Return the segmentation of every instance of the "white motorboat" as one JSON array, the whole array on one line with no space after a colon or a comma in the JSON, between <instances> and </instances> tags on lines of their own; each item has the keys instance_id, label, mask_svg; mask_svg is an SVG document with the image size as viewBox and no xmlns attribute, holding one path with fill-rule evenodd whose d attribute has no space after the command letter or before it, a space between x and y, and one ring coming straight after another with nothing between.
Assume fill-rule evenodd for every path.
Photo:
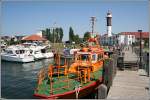
<instances>
[{"instance_id":1,"label":"white motorboat","mask_svg":"<svg viewBox=\"0 0 150 100\"><path fill-rule=\"evenodd\" d=\"M28 50L21 46L12 46L8 47L2 54L1 52L1 59L7 61L22 62L30 62L34 61L34 59L32 55L31 57L29 50Z\"/></svg>"},{"instance_id":2,"label":"white motorboat","mask_svg":"<svg viewBox=\"0 0 150 100\"><path fill-rule=\"evenodd\" d=\"M43 53L44 58L50 58L54 57L54 56L53 52L49 51L50 50L47 46L43 46L41 49L42 55Z\"/></svg>"},{"instance_id":3,"label":"white motorboat","mask_svg":"<svg viewBox=\"0 0 150 100\"><path fill-rule=\"evenodd\" d=\"M33 56L35 60L42 59L44 58L44 56L41 51L41 46L31 46L29 47L31 55Z\"/></svg>"},{"instance_id":4,"label":"white motorboat","mask_svg":"<svg viewBox=\"0 0 150 100\"><path fill-rule=\"evenodd\" d=\"M48 58L52 58L54 56L52 52L49 51L50 49L49 50L50 46L45 46L35 43L23 43L23 45L24 45L30 49L30 52L33 57L34 55L35 60L39 59Z\"/></svg>"}]
</instances>

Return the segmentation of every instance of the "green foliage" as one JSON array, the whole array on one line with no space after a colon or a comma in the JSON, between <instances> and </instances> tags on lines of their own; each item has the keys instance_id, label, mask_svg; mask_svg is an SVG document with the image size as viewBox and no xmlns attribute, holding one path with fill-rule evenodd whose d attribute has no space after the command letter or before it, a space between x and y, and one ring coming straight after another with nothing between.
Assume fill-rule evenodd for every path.
<instances>
[{"instance_id":1,"label":"green foliage","mask_svg":"<svg viewBox=\"0 0 150 100\"><path fill-rule=\"evenodd\" d=\"M59 42L62 42L63 37L64 33L63 35L63 30L64 29L60 28L60 32L59 35L60 33Z\"/></svg>"},{"instance_id":2,"label":"green foliage","mask_svg":"<svg viewBox=\"0 0 150 100\"><path fill-rule=\"evenodd\" d=\"M61 28L52 29L52 31L48 28L44 29L46 30L42 30L42 35L51 42L54 43L54 42L57 43L61 43L63 38L64 33L63 35L63 29Z\"/></svg>"},{"instance_id":3,"label":"green foliage","mask_svg":"<svg viewBox=\"0 0 150 100\"><path fill-rule=\"evenodd\" d=\"M83 41L87 41L90 37L90 32L85 32L84 34Z\"/></svg>"},{"instance_id":4,"label":"green foliage","mask_svg":"<svg viewBox=\"0 0 150 100\"><path fill-rule=\"evenodd\" d=\"M80 43L80 39L78 34L74 36L75 41L74 39L74 41L78 44Z\"/></svg>"},{"instance_id":5,"label":"green foliage","mask_svg":"<svg viewBox=\"0 0 150 100\"><path fill-rule=\"evenodd\" d=\"M76 35L75 35L73 30L71 26L69 29L69 41L72 42L76 42L74 43L78 44L82 42L82 40L77 33Z\"/></svg>"},{"instance_id":6,"label":"green foliage","mask_svg":"<svg viewBox=\"0 0 150 100\"><path fill-rule=\"evenodd\" d=\"M74 32L71 26L69 29L69 41L72 42L75 40L74 37Z\"/></svg>"},{"instance_id":7,"label":"green foliage","mask_svg":"<svg viewBox=\"0 0 150 100\"><path fill-rule=\"evenodd\" d=\"M144 42L145 42L144 45L145 47L149 48L149 39L145 39Z\"/></svg>"}]
</instances>

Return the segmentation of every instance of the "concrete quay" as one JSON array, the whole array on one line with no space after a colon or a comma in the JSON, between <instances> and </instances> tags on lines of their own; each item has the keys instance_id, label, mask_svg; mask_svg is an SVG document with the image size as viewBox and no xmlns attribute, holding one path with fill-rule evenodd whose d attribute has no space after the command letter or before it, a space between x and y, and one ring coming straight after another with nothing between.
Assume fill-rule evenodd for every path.
<instances>
[{"instance_id":1,"label":"concrete quay","mask_svg":"<svg viewBox=\"0 0 150 100\"><path fill-rule=\"evenodd\" d=\"M122 71L118 70L115 77L113 81L113 83L112 88L111 86L107 97L108 100L113 100L111 99L115 100L117 99L118 100L150 100L150 91L149 89L150 85L150 80L149 82L150 77L147 77L145 72L146 71L142 69L138 69L137 71L126 70ZM137 62L138 58L136 54L134 53L136 52L132 52L132 48L130 47L128 48L126 48L123 50L124 54L124 62Z\"/></svg>"},{"instance_id":2,"label":"concrete quay","mask_svg":"<svg viewBox=\"0 0 150 100\"><path fill-rule=\"evenodd\" d=\"M134 53L136 52L132 51L132 47L130 46L129 46L127 51L126 47L123 51L125 55L124 56L124 62L137 62L138 58L138 56Z\"/></svg>"},{"instance_id":3,"label":"concrete quay","mask_svg":"<svg viewBox=\"0 0 150 100\"><path fill-rule=\"evenodd\" d=\"M150 95L149 97L150 92L148 88L149 88L150 84L149 79L149 77L141 75L140 75L139 71L133 71L125 70L123 71L117 71L116 77L114 79L112 87L111 87L107 97L107 99L112 99L123 100L121 99L130 100L150 100Z\"/></svg>"}]
</instances>

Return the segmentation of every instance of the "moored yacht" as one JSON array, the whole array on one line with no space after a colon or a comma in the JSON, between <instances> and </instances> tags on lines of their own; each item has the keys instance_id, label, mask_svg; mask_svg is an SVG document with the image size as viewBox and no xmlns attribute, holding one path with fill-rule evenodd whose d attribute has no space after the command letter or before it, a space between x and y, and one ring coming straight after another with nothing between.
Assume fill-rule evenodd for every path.
<instances>
[{"instance_id":1,"label":"moored yacht","mask_svg":"<svg viewBox=\"0 0 150 100\"><path fill-rule=\"evenodd\" d=\"M43 46L41 49L42 55L43 53L44 58L50 58L54 57L54 56L53 52L49 51L51 49L47 46Z\"/></svg>"},{"instance_id":2,"label":"moored yacht","mask_svg":"<svg viewBox=\"0 0 150 100\"><path fill-rule=\"evenodd\" d=\"M22 46L12 46L8 47L2 54L1 52L1 59L7 61L22 62L30 62L34 61L34 59L32 55L31 57L29 50L26 49Z\"/></svg>"},{"instance_id":3,"label":"moored yacht","mask_svg":"<svg viewBox=\"0 0 150 100\"><path fill-rule=\"evenodd\" d=\"M31 46L29 47L31 55L33 56L35 60L43 59L44 57L44 56L41 51L41 46Z\"/></svg>"},{"instance_id":4,"label":"moored yacht","mask_svg":"<svg viewBox=\"0 0 150 100\"><path fill-rule=\"evenodd\" d=\"M23 44L25 47L30 49L30 52L32 56L33 56L35 60L46 58L50 58L54 56L52 52L48 51L50 50L49 46L41 45L40 45L36 43L23 43Z\"/></svg>"}]
</instances>

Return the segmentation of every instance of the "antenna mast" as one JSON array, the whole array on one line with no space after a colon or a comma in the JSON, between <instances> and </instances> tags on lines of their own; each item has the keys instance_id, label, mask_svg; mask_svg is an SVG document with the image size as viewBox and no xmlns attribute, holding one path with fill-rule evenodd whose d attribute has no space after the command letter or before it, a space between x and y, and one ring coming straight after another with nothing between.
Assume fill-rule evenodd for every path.
<instances>
[{"instance_id":1,"label":"antenna mast","mask_svg":"<svg viewBox=\"0 0 150 100\"><path fill-rule=\"evenodd\" d=\"M94 31L96 18L95 16L92 16L90 22L91 20L92 26L91 25L92 30L92 36L94 33Z\"/></svg>"}]
</instances>

